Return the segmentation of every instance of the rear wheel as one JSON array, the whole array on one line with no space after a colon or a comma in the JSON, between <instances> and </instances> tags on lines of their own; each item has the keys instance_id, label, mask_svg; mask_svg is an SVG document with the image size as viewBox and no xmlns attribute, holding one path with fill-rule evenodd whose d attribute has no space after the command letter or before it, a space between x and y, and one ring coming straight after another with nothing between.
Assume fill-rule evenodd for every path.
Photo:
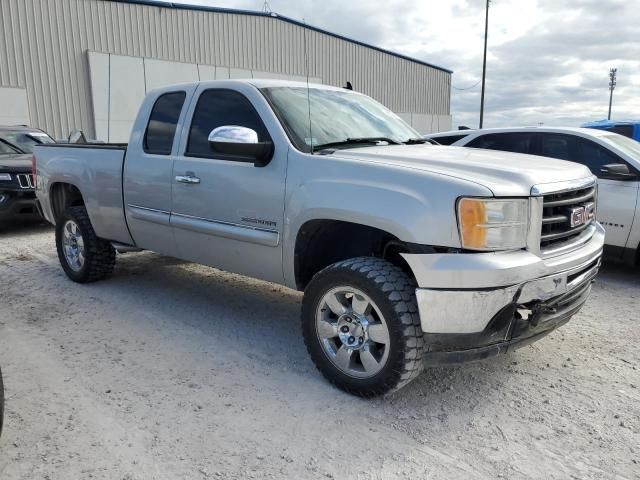
<instances>
[{"instance_id":1,"label":"rear wheel","mask_svg":"<svg viewBox=\"0 0 640 480\"><path fill-rule=\"evenodd\" d=\"M422 359L424 344L415 298L415 286L410 278L399 268L381 259L370 257L362 257L339 262L326 268L315 276L307 287L303 301L302 315L304 339L311 357L317 367L329 381L345 391L367 397L379 395L401 388L415 378L423 369Z\"/></svg>"},{"instance_id":2,"label":"rear wheel","mask_svg":"<svg viewBox=\"0 0 640 480\"><path fill-rule=\"evenodd\" d=\"M65 272L70 279L79 283L93 282L108 277L113 271L115 264L115 251L109 242L97 237L89 219L85 206L68 207L56 224L56 242L59 260Z\"/></svg>"}]
</instances>

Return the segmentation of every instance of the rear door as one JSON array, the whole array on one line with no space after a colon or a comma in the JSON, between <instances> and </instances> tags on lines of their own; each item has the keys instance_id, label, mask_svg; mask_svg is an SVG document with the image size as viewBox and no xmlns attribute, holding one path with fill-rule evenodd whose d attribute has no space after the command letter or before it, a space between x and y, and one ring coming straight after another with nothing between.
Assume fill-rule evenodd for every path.
<instances>
[{"instance_id":1,"label":"rear door","mask_svg":"<svg viewBox=\"0 0 640 480\"><path fill-rule=\"evenodd\" d=\"M176 139L177 128L186 111L185 102L189 96L187 90L175 89L161 94L156 98L147 99L139 111L143 112L151 111L148 120L138 119L134 128L134 134L127 149L124 172L124 192L126 217L130 232L137 246L167 255L175 255L175 244L170 223L172 174L175 150L179 143Z\"/></svg>"},{"instance_id":2,"label":"rear door","mask_svg":"<svg viewBox=\"0 0 640 480\"><path fill-rule=\"evenodd\" d=\"M207 136L217 127L229 125L248 127L256 131L260 141L272 140L273 136L268 130L257 109L268 109L266 102L253 87L246 86L249 91L242 93L235 89L200 86L189 112L190 124L183 134L180 153L174 162L172 178L172 193L173 197L171 221L175 236L178 256L185 259L262 279L279 282L283 281L281 240L283 231L284 201L287 148L276 142L273 159L265 167L257 167L247 158L211 152ZM253 103L247 98L248 94L254 94Z\"/></svg>"}]
</instances>

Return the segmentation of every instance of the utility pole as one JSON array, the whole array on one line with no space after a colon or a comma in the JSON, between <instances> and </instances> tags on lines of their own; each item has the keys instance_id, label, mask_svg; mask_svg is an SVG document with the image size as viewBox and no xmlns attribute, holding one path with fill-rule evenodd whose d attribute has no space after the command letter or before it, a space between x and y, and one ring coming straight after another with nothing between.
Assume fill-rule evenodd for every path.
<instances>
[{"instance_id":1,"label":"utility pole","mask_svg":"<svg viewBox=\"0 0 640 480\"><path fill-rule=\"evenodd\" d=\"M609 105L608 116L608 120L610 120L611 119L612 101L613 92L616 86L617 68L611 68L609 73L610 83L609 81L610 96Z\"/></svg>"},{"instance_id":2,"label":"utility pole","mask_svg":"<svg viewBox=\"0 0 640 480\"><path fill-rule=\"evenodd\" d=\"M481 99L479 128L482 129L483 127L484 103L485 89L486 67L487 48L488 28L488 17L490 0L486 0L485 26L484 45L483 65L482 78Z\"/></svg>"}]
</instances>

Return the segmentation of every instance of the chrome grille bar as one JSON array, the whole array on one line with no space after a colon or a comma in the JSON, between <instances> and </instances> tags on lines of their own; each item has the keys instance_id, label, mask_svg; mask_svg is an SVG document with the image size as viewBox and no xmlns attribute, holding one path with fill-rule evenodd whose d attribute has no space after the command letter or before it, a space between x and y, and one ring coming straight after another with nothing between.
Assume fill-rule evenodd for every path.
<instances>
[{"instance_id":1,"label":"chrome grille bar","mask_svg":"<svg viewBox=\"0 0 640 480\"><path fill-rule=\"evenodd\" d=\"M17 174L16 177L17 177L20 188L25 189L34 189L35 187L35 183L32 174Z\"/></svg>"}]
</instances>

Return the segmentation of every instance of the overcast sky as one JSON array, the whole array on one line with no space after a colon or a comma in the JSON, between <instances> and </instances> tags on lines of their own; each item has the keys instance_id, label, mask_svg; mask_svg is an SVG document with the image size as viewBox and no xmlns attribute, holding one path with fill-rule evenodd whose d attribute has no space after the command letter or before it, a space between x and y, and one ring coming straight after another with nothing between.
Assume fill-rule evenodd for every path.
<instances>
[{"instance_id":1,"label":"overcast sky","mask_svg":"<svg viewBox=\"0 0 640 480\"><path fill-rule=\"evenodd\" d=\"M489 36L486 97L485 102L485 127L538 124L575 126L586 121L606 118L608 106L608 72L610 67L618 67L618 84L615 90L612 119L640 118L640 9L636 0L492 0L489 19ZM484 23L484 0L272 0L268 3L273 11L343 35L445 67L454 71L451 107L454 127L461 124L477 127L481 84L469 89L481 79ZM262 10L264 0L178 0L185 3L256 10Z\"/></svg>"}]
</instances>

